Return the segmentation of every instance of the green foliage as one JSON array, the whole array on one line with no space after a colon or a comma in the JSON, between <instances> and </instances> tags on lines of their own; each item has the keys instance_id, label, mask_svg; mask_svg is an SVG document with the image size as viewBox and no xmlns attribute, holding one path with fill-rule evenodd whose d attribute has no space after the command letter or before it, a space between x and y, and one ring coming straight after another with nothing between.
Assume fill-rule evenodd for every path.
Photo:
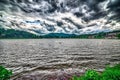
<instances>
[{"instance_id":1,"label":"green foliage","mask_svg":"<svg viewBox=\"0 0 120 80\"><path fill-rule=\"evenodd\" d=\"M120 64L117 65L113 67L107 67L103 72L101 76L102 76L101 79L102 80L120 80Z\"/></svg>"},{"instance_id":2,"label":"green foliage","mask_svg":"<svg viewBox=\"0 0 120 80\"><path fill-rule=\"evenodd\" d=\"M2 66L0 66L0 80L9 80L11 75L12 75L12 71L10 71L6 69Z\"/></svg>"},{"instance_id":3,"label":"green foliage","mask_svg":"<svg viewBox=\"0 0 120 80\"><path fill-rule=\"evenodd\" d=\"M120 39L120 34L117 35L118 39Z\"/></svg>"},{"instance_id":4,"label":"green foliage","mask_svg":"<svg viewBox=\"0 0 120 80\"><path fill-rule=\"evenodd\" d=\"M101 73L96 72L98 71L92 70L88 70L85 74L85 75L79 77L75 76L74 76L72 80L120 80L120 64L117 65L113 67L108 67Z\"/></svg>"},{"instance_id":5,"label":"green foliage","mask_svg":"<svg viewBox=\"0 0 120 80\"><path fill-rule=\"evenodd\" d=\"M52 33L44 35L40 35L42 36L37 35L24 31L17 30L11 29L5 29L1 27L1 24L0 27L0 39L6 38L4 39L11 38L9 39L21 38L19 39L23 38L21 39L25 38L29 39L32 38L36 38L34 39L38 38L36 39L43 38L71 38L86 39L92 39L90 38L97 39L103 39L109 37L109 34L114 33L112 34L116 33L117 34L112 36L115 36L112 38L116 37L120 39L120 31L106 32L102 32L94 34L84 34L78 35L72 34L58 33ZM39 31L36 32L41 33Z\"/></svg>"},{"instance_id":6,"label":"green foliage","mask_svg":"<svg viewBox=\"0 0 120 80\"><path fill-rule=\"evenodd\" d=\"M23 31L16 30L12 29L6 29L0 28L0 38L38 38L39 36L33 34Z\"/></svg>"},{"instance_id":7,"label":"green foliage","mask_svg":"<svg viewBox=\"0 0 120 80\"><path fill-rule=\"evenodd\" d=\"M86 75L79 77L75 76L74 75L73 80L100 80L100 75L98 74L99 73L94 70L88 70L85 74Z\"/></svg>"},{"instance_id":8,"label":"green foliage","mask_svg":"<svg viewBox=\"0 0 120 80\"><path fill-rule=\"evenodd\" d=\"M99 75L96 71L92 70L88 70L83 78L83 79L88 80L99 80Z\"/></svg>"}]
</instances>

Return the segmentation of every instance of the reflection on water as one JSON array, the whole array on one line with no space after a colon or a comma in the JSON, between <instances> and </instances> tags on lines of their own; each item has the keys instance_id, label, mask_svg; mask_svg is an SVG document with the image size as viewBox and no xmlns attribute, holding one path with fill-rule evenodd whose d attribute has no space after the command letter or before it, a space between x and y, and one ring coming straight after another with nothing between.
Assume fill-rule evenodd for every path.
<instances>
[{"instance_id":1,"label":"reflection on water","mask_svg":"<svg viewBox=\"0 0 120 80\"><path fill-rule=\"evenodd\" d=\"M65 70L80 69L80 70L87 69L87 68L100 70L104 68L106 64L113 64L120 63L120 40L103 40L89 39L91 40L85 39L35 39L19 40L15 39L17 40L0 40L0 65L6 66L8 68L13 70L15 74L25 71L34 72L36 72L35 75L39 70L39 73L47 73L61 70Z\"/></svg>"}]
</instances>

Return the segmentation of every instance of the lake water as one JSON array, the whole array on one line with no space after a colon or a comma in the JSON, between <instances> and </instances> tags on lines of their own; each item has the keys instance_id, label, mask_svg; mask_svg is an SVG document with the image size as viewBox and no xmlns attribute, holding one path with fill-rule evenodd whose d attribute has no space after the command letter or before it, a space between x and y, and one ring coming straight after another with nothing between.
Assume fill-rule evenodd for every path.
<instances>
[{"instance_id":1,"label":"lake water","mask_svg":"<svg viewBox=\"0 0 120 80\"><path fill-rule=\"evenodd\" d=\"M88 69L95 69L99 71L102 71L105 67L105 66L110 64L111 65L115 64L120 63L120 40L97 39L1 39L0 42L0 65L2 65L13 71L15 76L23 75L25 74L29 75L28 74L34 75L50 73L55 72L65 71L69 73L77 73L77 71L81 72L81 73ZM43 80L43 79L17 79L20 80ZM45 79L44 80L48 80L49 79Z\"/></svg>"}]
</instances>

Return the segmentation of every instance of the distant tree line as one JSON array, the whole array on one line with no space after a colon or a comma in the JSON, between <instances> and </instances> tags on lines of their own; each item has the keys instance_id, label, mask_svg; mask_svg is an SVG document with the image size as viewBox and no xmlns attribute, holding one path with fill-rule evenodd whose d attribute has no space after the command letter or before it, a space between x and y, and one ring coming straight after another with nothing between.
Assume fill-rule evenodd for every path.
<instances>
[{"instance_id":1,"label":"distant tree line","mask_svg":"<svg viewBox=\"0 0 120 80\"><path fill-rule=\"evenodd\" d=\"M41 36L36 35L25 31L16 30L12 29L8 29L0 28L0 36L1 40L3 38L14 38L12 39L17 38L28 38L26 39L33 38L38 38L36 39L43 38L73 38L88 39L102 39L110 37L112 38L116 37L116 38L120 39L120 31L106 32L102 32L94 34L85 34L79 35L71 34L57 33L52 33ZM115 34L113 35L108 35L110 34Z\"/></svg>"},{"instance_id":2,"label":"distant tree line","mask_svg":"<svg viewBox=\"0 0 120 80\"><path fill-rule=\"evenodd\" d=\"M120 39L120 34L117 35L118 39Z\"/></svg>"},{"instance_id":3,"label":"distant tree line","mask_svg":"<svg viewBox=\"0 0 120 80\"><path fill-rule=\"evenodd\" d=\"M0 38L39 38L39 36L33 34L28 32L22 31L11 29L6 29L8 30L1 28L0 29Z\"/></svg>"}]
</instances>

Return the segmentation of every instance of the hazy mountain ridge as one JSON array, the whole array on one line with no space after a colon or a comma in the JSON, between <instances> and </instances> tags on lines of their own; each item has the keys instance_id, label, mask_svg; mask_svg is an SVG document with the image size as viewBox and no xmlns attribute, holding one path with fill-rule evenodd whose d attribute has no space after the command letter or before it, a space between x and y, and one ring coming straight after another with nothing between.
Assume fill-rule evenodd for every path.
<instances>
[{"instance_id":1,"label":"hazy mountain ridge","mask_svg":"<svg viewBox=\"0 0 120 80\"><path fill-rule=\"evenodd\" d=\"M40 36L24 31L16 30L12 29L8 29L0 28L0 38L2 39L6 38L4 39L17 39L15 38L20 39L29 39L34 38L35 39L50 38L73 38L88 39L103 39L107 38L114 39L120 39L120 30L108 32L102 32L91 34L84 34L78 35L72 34L58 33L51 33L43 35L38 35Z\"/></svg>"},{"instance_id":2,"label":"hazy mountain ridge","mask_svg":"<svg viewBox=\"0 0 120 80\"><path fill-rule=\"evenodd\" d=\"M33 34L39 35L43 35L51 33L55 33L74 34L78 35L83 34L88 34L102 32L108 32L114 30L119 30L120 28L119 16L120 14L119 10L120 4L119 6L120 1L118 0L1 0L0 3L2 6L0 9L0 24L3 28L7 29L11 29L20 30L32 33Z\"/></svg>"}]
</instances>

